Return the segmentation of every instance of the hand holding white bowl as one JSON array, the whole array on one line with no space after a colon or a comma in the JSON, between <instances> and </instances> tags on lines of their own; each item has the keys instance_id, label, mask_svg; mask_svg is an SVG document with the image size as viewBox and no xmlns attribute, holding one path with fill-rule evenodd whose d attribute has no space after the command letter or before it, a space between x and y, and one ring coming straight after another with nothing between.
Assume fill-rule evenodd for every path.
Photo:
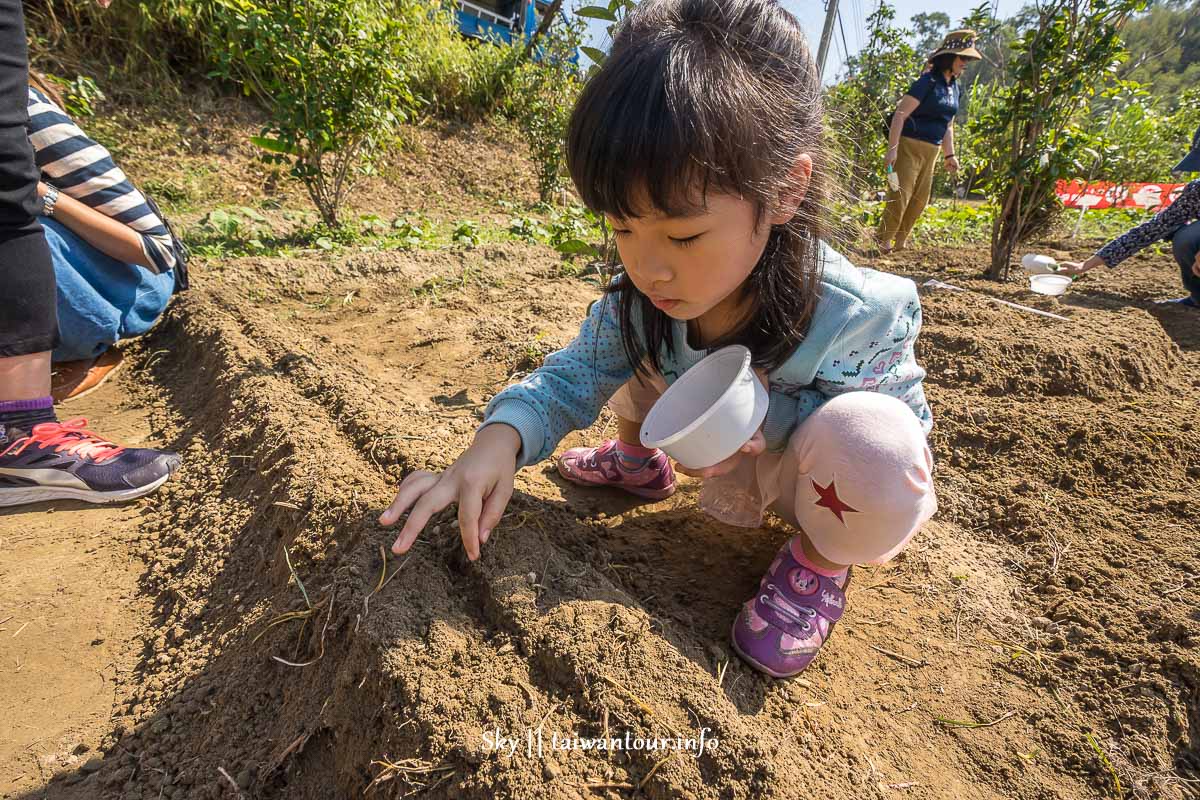
<instances>
[{"instance_id":1,"label":"hand holding white bowl","mask_svg":"<svg viewBox=\"0 0 1200 800\"><path fill-rule=\"evenodd\" d=\"M700 469L690 469L675 461L675 470L689 476L699 478L709 478L727 474L735 470L745 457L756 457L766 451L765 438L760 428L746 444L741 447L734 455L714 465Z\"/></svg>"}]
</instances>

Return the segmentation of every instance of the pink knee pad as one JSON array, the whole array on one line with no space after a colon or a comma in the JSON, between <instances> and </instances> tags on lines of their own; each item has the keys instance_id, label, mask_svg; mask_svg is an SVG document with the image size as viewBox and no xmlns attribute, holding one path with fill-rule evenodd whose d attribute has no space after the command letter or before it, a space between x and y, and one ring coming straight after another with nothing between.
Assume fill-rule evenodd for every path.
<instances>
[{"instance_id":1,"label":"pink knee pad","mask_svg":"<svg viewBox=\"0 0 1200 800\"><path fill-rule=\"evenodd\" d=\"M798 522L822 557L844 565L882 563L894 557L938 508L932 481L933 458L916 415L903 403L893 397L870 391L856 391L835 397L817 409L794 433L789 445L796 458L799 473L796 486L795 513Z\"/></svg>"}]
</instances>

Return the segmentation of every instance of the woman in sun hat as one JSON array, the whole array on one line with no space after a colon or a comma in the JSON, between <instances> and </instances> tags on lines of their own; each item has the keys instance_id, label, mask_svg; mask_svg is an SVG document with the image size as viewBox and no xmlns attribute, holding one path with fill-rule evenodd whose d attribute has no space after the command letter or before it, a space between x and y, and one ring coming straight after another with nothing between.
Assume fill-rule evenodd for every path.
<instances>
[{"instance_id":1,"label":"woman in sun hat","mask_svg":"<svg viewBox=\"0 0 1200 800\"><path fill-rule=\"evenodd\" d=\"M959 166L954 150L953 121L959 109L960 91L957 81L970 61L983 58L975 46L977 35L974 30L964 29L948 33L939 48L930 55L928 61L932 67L915 80L900 100L891 118L886 159L887 166L895 172L898 181L890 181L887 204L878 237L878 246L881 253L904 249L909 235L929 199L939 148L946 168L951 173L957 172Z\"/></svg>"},{"instance_id":2,"label":"woman in sun hat","mask_svg":"<svg viewBox=\"0 0 1200 800\"><path fill-rule=\"evenodd\" d=\"M1189 182L1172 204L1154 216L1151 220L1130 230L1107 244L1084 262L1062 262L1060 274L1078 275L1102 265L1112 268L1152 243L1165 239L1171 241L1173 255L1181 271L1182 282L1190 294L1185 297L1163 301L1194 309L1200 308L1200 179ZM1193 136L1190 152L1173 168L1172 173L1200 172L1200 127Z\"/></svg>"}]
</instances>

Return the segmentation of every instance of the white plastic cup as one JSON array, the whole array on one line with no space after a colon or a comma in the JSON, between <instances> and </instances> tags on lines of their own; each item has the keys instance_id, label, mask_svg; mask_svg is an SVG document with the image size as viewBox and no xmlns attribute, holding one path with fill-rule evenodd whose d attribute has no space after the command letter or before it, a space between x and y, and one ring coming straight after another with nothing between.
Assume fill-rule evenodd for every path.
<instances>
[{"instance_id":1,"label":"white plastic cup","mask_svg":"<svg viewBox=\"0 0 1200 800\"><path fill-rule=\"evenodd\" d=\"M672 458L689 469L702 469L717 464L733 455L753 437L765 418L769 401L768 393L752 369L750 351L742 345L731 345L709 355L689 369L664 392L648 413L640 428L640 441L645 448L661 448Z\"/></svg>"},{"instance_id":2,"label":"white plastic cup","mask_svg":"<svg viewBox=\"0 0 1200 800\"><path fill-rule=\"evenodd\" d=\"M1026 253L1022 258L1022 265L1026 272L1033 274L1051 274L1056 272L1058 267L1058 262L1051 256L1030 253Z\"/></svg>"},{"instance_id":3,"label":"white plastic cup","mask_svg":"<svg viewBox=\"0 0 1200 800\"><path fill-rule=\"evenodd\" d=\"M1072 283L1072 278L1066 275L1048 274L1035 274L1030 276L1030 287L1032 291L1043 295L1056 296L1064 294Z\"/></svg>"}]
</instances>

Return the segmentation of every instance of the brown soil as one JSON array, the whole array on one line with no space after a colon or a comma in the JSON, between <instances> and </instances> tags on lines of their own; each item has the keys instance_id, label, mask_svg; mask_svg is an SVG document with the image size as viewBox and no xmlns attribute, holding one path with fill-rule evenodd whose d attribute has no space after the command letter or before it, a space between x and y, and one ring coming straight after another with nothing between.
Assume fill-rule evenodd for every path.
<instances>
[{"instance_id":1,"label":"brown soil","mask_svg":"<svg viewBox=\"0 0 1200 800\"><path fill-rule=\"evenodd\" d=\"M1168 257L1144 255L1112 274L1087 276L1060 302L975 278L986 258L980 248L937 249L877 264L923 281L930 277L1066 316L1056 321L946 290L927 291L920 355L928 370L941 512L904 555L883 568L857 571L846 617L812 669L790 682L761 677L731 654L728 624L789 532L779 522L751 531L714 524L696 510L694 481L667 502L646 505L565 485L547 463L521 472L510 512L476 563L465 561L451 514L442 514L406 558L383 557L394 535L374 522L409 468L443 469L469 441L487 398L573 336L598 284L566 274L549 248L510 244L469 250L232 261L196 267L193 291L179 297L161 327L133 347L121 382L79 406L116 436L164 443L184 453L184 470L153 497L117 510L45 505L0 516L0 664L0 796L19 798L347 798L351 797L676 798L1091 798L1123 796L1200 798L1200 554L1198 547L1200 316L1151 302L1179 291ZM498 199L532 202L532 172L500 129L415 132L424 144L402 156L361 209L467 217L496 212ZM224 175L223 203L272 191L238 143L254 122L235 117L230 127L175 131ZM695 737L703 727L720 742L702 755L550 749L551 736ZM596 441L614 428L608 414L562 446ZM513 755L487 750L484 735L496 731L520 741ZM546 750L526 752L525 731L541 729Z\"/></svg>"},{"instance_id":2,"label":"brown soil","mask_svg":"<svg viewBox=\"0 0 1200 800\"><path fill-rule=\"evenodd\" d=\"M0 797L16 796L24 789L43 785L55 772L77 769L101 755L96 749L113 728L112 715L127 693L120 687L138 664L136 637L150 626L152 600L137 590L143 564L130 550L129 543L154 499L117 507L99 509L84 503L64 502L0 511L0 686ZM73 416L103 417L105 433L132 445L154 441L143 409L123 404L117 386L107 386L61 410Z\"/></svg>"},{"instance_id":3,"label":"brown soil","mask_svg":"<svg viewBox=\"0 0 1200 800\"><path fill-rule=\"evenodd\" d=\"M1200 474L1200 437L1194 429L1200 337L1190 312L1153 306L1141 298L1170 293L1172 276L1149 256L1109 278L1084 280L1065 300L1034 303L1069 318L1056 322L945 290L926 293L922 358L928 366L942 512L906 554L881 570L861 570L849 593L849 614L814 667L797 681L765 679L731 656L728 623L788 532L777 523L753 532L715 524L696 511L693 482L667 502L648 505L565 486L546 464L520 473L511 512L476 564L465 562L451 517L444 514L407 558L380 560L392 536L373 521L406 468L444 468L470 439L481 403L573 333L597 285L562 275L546 248L510 245L470 251L359 256L341 261L244 260L203 278L132 358L153 428L185 455L185 469L144 510L114 526L147 565L140 586L155 612L135 669L117 673L119 702L94 773L60 761L45 796L157 798L400 796L418 790L432 797L629 797L638 785L646 797L1093 797L1122 791L1140 797L1189 797L1200 774L1196 504L1189 491ZM694 736L704 726L720 743L702 756L549 750L550 736ZM1034 304L1020 287L980 282L960 267L978 254L960 250L925 253L920 268L893 261L887 267ZM483 734L497 730L522 741L513 756L487 750ZM282 614L308 609L283 557L285 549L315 611L270 627ZM613 423L604 418L564 445L597 440ZM526 753L525 731L542 726L547 751Z\"/></svg>"},{"instance_id":4,"label":"brown soil","mask_svg":"<svg viewBox=\"0 0 1200 800\"><path fill-rule=\"evenodd\" d=\"M263 162L262 151L249 141L265 124L262 113L245 100L198 91L188 96L186 106L105 107L105 113L83 123L89 134L107 146L136 183L161 202L183 226L191 225L215 206L255 206L279 229L288 227L276 208L304 211L317 220L301 184L288 178L286 167ZM398 143L381 156L377 175L360 180L349 198L343 218L352 220L359 214L373 213L386 220L415 212L442 222L469 219L481 222L489 217L506 226L509 217L498 204L502 200L523 209L538 201L535 167L525 156L526 146L512 125L501 120L467 125L432 121L402 126Z\"/></svg>"}]
</instances>

